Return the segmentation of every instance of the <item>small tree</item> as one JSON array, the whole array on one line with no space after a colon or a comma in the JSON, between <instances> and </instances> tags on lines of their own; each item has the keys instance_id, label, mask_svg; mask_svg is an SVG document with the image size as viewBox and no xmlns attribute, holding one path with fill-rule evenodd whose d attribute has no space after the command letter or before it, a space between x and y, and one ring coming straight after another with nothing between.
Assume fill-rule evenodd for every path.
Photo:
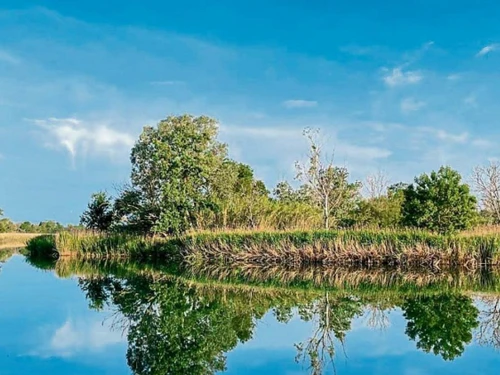
<instances>
[{"instance_id":1,"label":"small tree","mask_svg":"<svg viewBox=\"0 0 500 375\"><path fill-rule=\"evenodd\" d=\"M366 193L368 198L373 199L378 198L385 195L389 187L390 183L389 179L384 172L379 170L375 173L368 176L367 177L364 185Z\"/></svg>"},{"instance_id":2,"label":"small tree","mask_svg":"<svg viewBox=\"0 0 500 375\"><path fill-rule=\"evenodd\" d=\"M470 190L468 185L462 183L460 174L449 167L441 167L438 172L433 171L430 175L424 174L419 177L415 178L415 183L407 187L404 192L404 201L402 209L402 220L405 225L426 229L442 233L449 233L465 229L471 227L477 214L476 209L476 198L470 194Z\"/></svg>"},{"instance_id":3,"label":"small tree","mask_svg":"<svg viewBox=\"0 0 500 375\"><path fill-rule=\"evenodd\" d=\"M296 162L297 176L295 177L303 182L313 203L321 208L323 213L323 221L325 230L330 227L330 218L337 220L353 207L361 186L360 182L348 183L349 173L345 167L338 167L334 165L332 156L329 160L323 155L322 148L318 140L319 132L307 129L303 132L310 144L310 150L307 163L303 164Z\"/></svg>"},{"instance_id":4,"label":"small tree","mask_svg":"<svg viewBox=\"0 0 500 375\"><path fill-rule=\"evenodd\" d=\"M108 231L113 222L113 205L110 197L104 192L99 192L92 195L86 211L82 214L80 222L83 225L88 229L103 231Z\"/></svg>"},{"instance_id":5,"label":"small tree","mask_svg":"<svg viewBox=\"0 0 500 375\"><path fill-rule=\"evenodd\" d=\"M491 216L496 224L500 224L500 163L496 162L492 162L486 166L479 166L473 169L472 181L474 189L479 196L482 208L485 212Z\"/></svg>"}]
</instances>

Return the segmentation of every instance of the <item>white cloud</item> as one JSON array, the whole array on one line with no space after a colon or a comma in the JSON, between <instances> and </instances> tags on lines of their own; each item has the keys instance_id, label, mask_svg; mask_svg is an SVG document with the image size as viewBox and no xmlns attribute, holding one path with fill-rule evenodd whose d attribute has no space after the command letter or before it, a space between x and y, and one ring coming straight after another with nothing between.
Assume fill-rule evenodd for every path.
<instances>
[{"instance_id":1,"label":"white cloud","mask_svg":"<svg viewBox=\"0 0 500 375\"><path fill-rule=\"evenodd\" d=\"M404 71L401 67L397 67L389 71L385 68L386 74L383 78L384 82L389 86L392 87L419 83L423 78L423 74L419 71Z\"/></svg>"},{"instance_id":2,"label":"white cloud","mask_svg":"<svg viewBox=\"0 0 500 375\"><path fill-rule=\"evenodd\" d=\"M492 52L497 50L500 48L500 44L494 43L495 44L491 44L484 47L476 54L476 57L479 57L487 55Z\"/></svg>"},{"instance_id":3,"label":"white cloud","mask_svg":"<svg viewBox=\"0 0 500 375\"><path fill-rule=\"evenodd\" d=\"M109 324L104 324L98 321L73 321L68 319L50 335L50 342L42 344L42 348L32 354L44 357L71 357L79 353L86 352L96 353L112 346L126 343L126 333L124 334L119 330L113 330Z\"/></svg>"},{"instance_id":4,"label":"white cloud","mask_svg":"<svg viewBox=\"0 0 500 375\"><path fill-rule=\"evenodd\" d=\"M493 142L485 139L479 138L472 140L472 145L476 147L485 148L491 147L495 144Z\"/></svg>"},{"instance_id":5,"label":"white cloud","mask_svg":"<svg viewBox=\"0 0 500 375\"><path fill-rule=\"evenodd\" d=\"M6 50L0 49L0 62L5 62L11 64L18 64L20 61L20 59L11 53L7 51Z\"/></svg>"},{"instance_id":6,"label":"white cloud","mask_svg":"<svg viewBox=\"0 0 500 375\"><path fill-rule=\"evenodd\" d=\"M423 127L419 130L434 135L438 139L446 142L463 144L467 142L470 138L468 133L464 132L459 134L454 134L444 130L440 129L436 129L428 127Z\"/></svg>"},{"instance_id":7,"label":"white cloud","mask_svg":"<svg viewBox=\"0 0 500 375\"><path fill-rule=\"evenodd\" d=\"M318 105L317 101L295 99L293 100L287 100L283 102L283 105L287 108L310 108L315 107Z\"/></svg>"},{"instance_id":8,"label":"white cloud","mask_svg":"<svg viewBox=\"0 0 500 375\"><path fill-rule=\"evenodd\" d=\"M74 160L79 153L85 155L90 152L99 155L106 155L112 157L124 152L128 152L134 143L134 137L127 133L118 131L111 128L106 123L87 123L74 118L50 118L46 120L33 120L34 123L44 130L47 137L47 141L46 145L53 148L62 148L66 150Z\"/></svg>"},{"instance_id":9,"label":"white cloud","mask_svg":"<svg viewBox=\"0 0 500 375\"><path fill-rule=\"evenodd\" d=\"M401 101L401 110L402 112L407 113L420 110L421 109L427 104L423 101L419 101L413 98L406 98Z\"/></svg>"}]
</instances>

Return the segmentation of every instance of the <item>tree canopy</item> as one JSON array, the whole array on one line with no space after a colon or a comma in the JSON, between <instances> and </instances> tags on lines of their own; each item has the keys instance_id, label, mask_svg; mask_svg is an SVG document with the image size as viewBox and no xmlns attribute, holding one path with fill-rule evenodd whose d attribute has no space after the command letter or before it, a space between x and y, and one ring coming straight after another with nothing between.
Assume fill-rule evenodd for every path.
<instances>
[{"instance_id":1,"label":"tree canopy","mask_svg":"<svg viewBox=\"0 0 500 375\"><path fill-rule=\"evenodd\" d=\"M408 226L426 229L442 233L450 233L469 228L471 227L477 214L476 208L477 202L476 198L470 193L470 189L468 185L462 182L461 175L456 171L448 167L441 167L438 172L433 171L430 175L424 174L416 178L414 184L409 185L404 191L404 200L402 208L402 223Z\"/></svg>"}]
</instances>

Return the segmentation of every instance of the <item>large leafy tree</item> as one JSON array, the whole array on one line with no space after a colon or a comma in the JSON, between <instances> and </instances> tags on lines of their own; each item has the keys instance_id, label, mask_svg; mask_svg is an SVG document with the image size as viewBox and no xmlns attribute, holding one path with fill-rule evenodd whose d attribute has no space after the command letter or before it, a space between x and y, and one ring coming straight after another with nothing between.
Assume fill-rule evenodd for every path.
<instances>
[{"instance_id":1,"label":"large leafy tree","mask_svg":"<svg viewBox=\"0 0 500 375\"><path fill-rule=\"evenodd\" d=\"M130 219L140 219L142 227L159 234L180 234L196 224L196 219L199 212L213 205L209 193L212 176L226 158L226 146L217 140L218 125L215 120L205 116L196 117L189 115L170 116L163 120L155 127L145 127L131 153L132 170L131 177L131 189L127 189L121 203L122 214Z\"/></svg>"},{"instance_id":2,"label":"large leafy tree","mask_svg":"<svg viewBox=\"0 0 500 375\"><path fill-rule=\"evenodd\" d=\"M408 186L404 191L404 201L402 209L402 220L404 225L427 229L442 233L449 233L469 228L472 225L477 214L476 209L477 200L470 192L469 185L462 183L461 174L449 167L441 167L438 172L433 171L430 175L424 174L416 178L414 184Z\"/></svg>"}]
</instances>

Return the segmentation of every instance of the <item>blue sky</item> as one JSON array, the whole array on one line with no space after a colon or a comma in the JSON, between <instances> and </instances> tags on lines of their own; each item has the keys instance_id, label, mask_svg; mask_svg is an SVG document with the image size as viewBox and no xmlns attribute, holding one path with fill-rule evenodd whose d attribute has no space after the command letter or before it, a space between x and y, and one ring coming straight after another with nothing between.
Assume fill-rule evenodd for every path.
<instances>
[{"instance_id":1,"label":"blue sky","mask_svg":"<svg viewBox=\"0 0 500 375\"><path fill-rule=\"evenodd\" d=\"M126 182L129 174L128 151L144 125L152 125L167 115L184 113L207 114L220 120L220 138L229 144L231 156L252 165L258 177L271 186L281 179L294 177L293 162L304 157L307 146L300 132L306 127L322 128L326 148L334 149L337 162L349 166L353 178L362 180L367 174L383 169L392 181L410 181L413 176L449 164L467 176L473 166L500 158L496 145L500 132L497 123L500 113L496 100L500 91L500 29L498 25L500 6L496 1L480 1L471 6L469 1L428 0L399 2L267 0L210 2L199 0L176 1L88 1L79 3L60 1L0 0L0 207L15 220L77 222L92 192L103 189L113 192L116 185Z\"/></svg>"}]
</instances>

